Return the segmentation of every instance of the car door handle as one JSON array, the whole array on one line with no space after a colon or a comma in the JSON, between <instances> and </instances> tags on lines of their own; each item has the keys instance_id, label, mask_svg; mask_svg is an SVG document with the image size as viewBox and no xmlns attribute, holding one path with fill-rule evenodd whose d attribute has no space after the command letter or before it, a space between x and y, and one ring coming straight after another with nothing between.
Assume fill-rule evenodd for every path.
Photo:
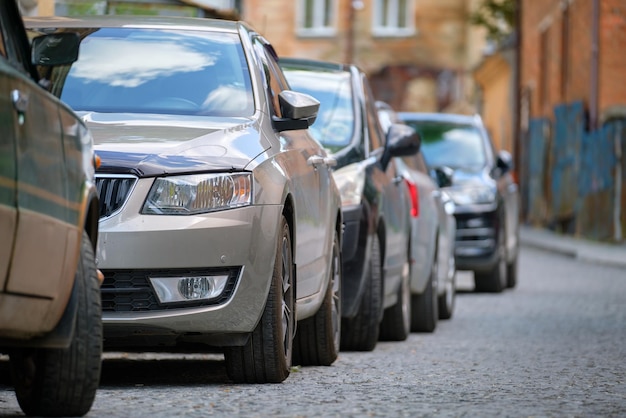
<instances>
[{"instance_id":1,"label":"car door handle","mask_svg":"<svg viewBox=\"0 0 626 418\"><path fill-rule=\"evenodd\" d=\"M312 155L314 156L309 157L307 161L308 165L312 165L312 166L316 167L325 163L324 159L325 158L317 155Z\"/></svg>"},{"instance_id":2,"label":"car door handle","mask_svg":"<svg viewBox=\"0 0 626 418\"><path fill-rule=\"evenodd\" d=\"M337 165L337 161L335 158L331 157L325 157L324 160L324 164L328 166L329 167L334 167Z\"/></svg>"},{"instance_id":3,"label":"car door handle","mask_svg":"<svg viewBox=\"0 0 626 418\"><path fill-rule=\"evenodd\" d=\"M404 177L400 175L397 176L392 179L393 184L397 185L403 182L404 181Z\"/></svg>"},{"instance_id":4,"label":"car door handle","mask_svg":"<svg viewBox=\"0 0 626 418\"><path fill-rule=\"evenodd\" d=\"M17 111L17 112L22 114L26 112L28 108L28 101L29 103L28 95L23 94L18 90L16 89L11 92L11 97L14 107Z\"/></svg>"}]
</instances>

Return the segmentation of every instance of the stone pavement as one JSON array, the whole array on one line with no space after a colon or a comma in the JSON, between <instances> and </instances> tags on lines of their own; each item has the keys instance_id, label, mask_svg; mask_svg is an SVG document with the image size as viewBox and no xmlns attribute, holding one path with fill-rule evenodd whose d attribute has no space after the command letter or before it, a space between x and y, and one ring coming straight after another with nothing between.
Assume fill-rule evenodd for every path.
<instances>
[{"instance_id":1,"label":"stone pavement","mask_svg":"<svg viewBox=\"0 0 626 418\"><path fill-rule=\"evenodd\" d=\"M597 242L557 233L546 229L522 225L520 229L520 240L522 245L559 253L583 261L587 262L612 266L626 268L626 243L617 244Z\"/></svg>"}]
</instances>

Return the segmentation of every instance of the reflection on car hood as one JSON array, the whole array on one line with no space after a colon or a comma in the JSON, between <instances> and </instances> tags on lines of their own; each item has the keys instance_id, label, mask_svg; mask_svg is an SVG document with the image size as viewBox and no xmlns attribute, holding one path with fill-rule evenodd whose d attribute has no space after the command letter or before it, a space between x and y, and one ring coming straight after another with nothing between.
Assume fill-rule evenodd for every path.
<instances>
[{"instance_id":1,"label":"reflection on car hood","mask_svg":"<svg viewBox=\"0 0 626 418\"><path fill-rule=\"evenodd\" d=\"M462 167L460 168L455 168L452 179L452 187L478 187L486 185L493 185L493 180L490 176L486 167Z\"/></svg>"},{"instance_id":2,"label":"reflection on car hood","mask_svg":"<svg viewBox=\"0 0 626 418\"><path fill-rule=\"evenodd\" d=\"M94 138L96 152L103 162L98 172L105 173L134 174L140 177L145 177L179 173L240 170L244 168L256 157L269 147L269 142L260 135L258 124L246 118L224 118L220 119L197 117L162 115L131 115L83 113L82 117L90 129Z\"/></svg>"}]
</instances>

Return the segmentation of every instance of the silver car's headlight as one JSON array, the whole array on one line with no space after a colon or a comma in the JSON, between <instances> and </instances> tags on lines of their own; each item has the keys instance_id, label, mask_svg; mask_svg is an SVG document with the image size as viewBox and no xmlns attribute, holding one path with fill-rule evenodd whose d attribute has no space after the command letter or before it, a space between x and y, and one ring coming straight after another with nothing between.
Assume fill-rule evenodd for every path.
<instances>
[{"instance_id":1,"label":"silver car's headlight","mask_svg":"<svg viewBox=\"0 0 626 418\"><path fill-rule=\"evenodd\" d=\"M248 173L220 173L218 174L202 174L157 178L152 186L142 210L142 214L171 215L191 215L251 205L252 201L252 175Z\"/></svg>"},{"instance_id":2,"label":"silver car's headlight","mask_svg":"<svg viewBox=\"0 0 626 418\"><path fill-rule=\"evenodd\" d=\"M361 201L365 180L366 173L365 172L366 165L358 163L354 163L341 168L333 172L334 179L341 196L342 206L358 205Z\"/></svg>"},{"instance_id":3,"label":"silver car's headlight","mask_svg":"<svg viewBox=\"0 0 626 418\"><path fill-rule=\"evenodd\" d=\"M449 193L441 189L441 193L444 210L448 215L454 215L455 211L455 203L453 199L451 198Z\"/></svg>"},{"instance_id":4,"label":"silver car's headlight","mask_svg":"<svg viewBox=\"0 0 626 418\"><path fill-rule=\"evenodd\" d=\"M489 187L465 187L467 188L449 189L446 191L456 205L485 204L491 203L495 202L496 197L495 190Z\"/></svg>"}]
</instances>

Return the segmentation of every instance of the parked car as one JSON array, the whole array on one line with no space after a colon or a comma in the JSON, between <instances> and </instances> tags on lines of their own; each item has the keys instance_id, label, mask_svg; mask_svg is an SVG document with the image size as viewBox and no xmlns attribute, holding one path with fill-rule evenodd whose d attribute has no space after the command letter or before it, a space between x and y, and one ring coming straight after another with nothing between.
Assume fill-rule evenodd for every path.
<instances>
[{"instance_id":1,"label":"parked car","mask_svg":"<svg viewBox=\"0 0 626 418\"><path fill-rule=\"evenodd\" d=\"M391 126L386 136L382 131L374 104L374 99L365 74L355 66L293 58L281 58L280 63L292 88L311 95L320 101L320 111L316 122L311 128L313 135L338 160L334 175L341 193L344 225L342 315L341 349L347 350L373 351L379 339L402 340L407 338L410 328L409 260L410 201L407 187L393 157L417 153L419 149L419 138L413 130L401 124Z\"/></svg>"},{"instance_id":2,"label":"parked car","mask_svg":"<svg viewBox=\"0 0 626 418\"><path fill-rule=\"evenodd\" d=\"M341 199L330 169L336 162L309 133L308 127L315 119L320 102L309 96L289 90L271 44L243 22L192 18L104 17L28 20L30 28L43 33L70 32L81 36L81 57L70 67L52 74L53 90L82 116L93 132L102 165L96 174L101 200L99 266L105 277L102 289L105 348L132 350L223 350L228 376L235 382L280 382L288 377L292 364L331 365L339 353L341 272L340 255L342 232Z\"/></svg>"},{"instance_id":3,"label":"parked car","mask_svg":"<svg viewBox=\"0 0 626 418\"><path fill-rule=\"evenodd\" d=\"M450 319L453 313L456 294L456 269L454 249L455 245L456 223L454 216L454 203L443 189L449 186L451 181L451 170L446 167L440 167L434 170L427 168L422 152L416 154L399 158L398 165L404 173L412 196L411 259L411 330L418 332L434 332L438 319ZM402 123L390 105L381 101L376 102L380 120L384 130L388 129L392 123Z\"/></svg>"},{"instance_id":4,"label":"parked car","mask_svg":"<svg viewBox=\"0 0 626 418\"><path fill-rule=\"evenodd\" d=\"M69 63L78 56L78 39L71 35L49 35L36 38L31 50L15 0L0 1L0 238L0 353L8 354L16 396L21 409L28 415L49 416L81 416L90 411L100 379L102 344L101 308L99 291L100 283L94 255L98 234L98 199L94 176L96 160L91 136L83 122L64 104L38 84L40 79L30 58L50 66ZM56 44L61 53L46 54L39 46Z\"/></svg>"},{"instance_id":5,"label":"parked car","mask_svg":"<svg viewBox=\"0 0 626 418\"><path fill-rule=\"evenodd\" d=\"M519 196L518 187L512 176L512 157L506 150L496 152L480 116L433 113L408 113L398 112L399 118L419 132L423 142L422 151L427 163L433 168L448 167L454 170L451 185L444 189L454 201L457 226L455 254L457 269L473 271L476 291L500 292L507 287L514 287L517 282L517 267L519 248Z\"/></svg>"}]
</instances>

